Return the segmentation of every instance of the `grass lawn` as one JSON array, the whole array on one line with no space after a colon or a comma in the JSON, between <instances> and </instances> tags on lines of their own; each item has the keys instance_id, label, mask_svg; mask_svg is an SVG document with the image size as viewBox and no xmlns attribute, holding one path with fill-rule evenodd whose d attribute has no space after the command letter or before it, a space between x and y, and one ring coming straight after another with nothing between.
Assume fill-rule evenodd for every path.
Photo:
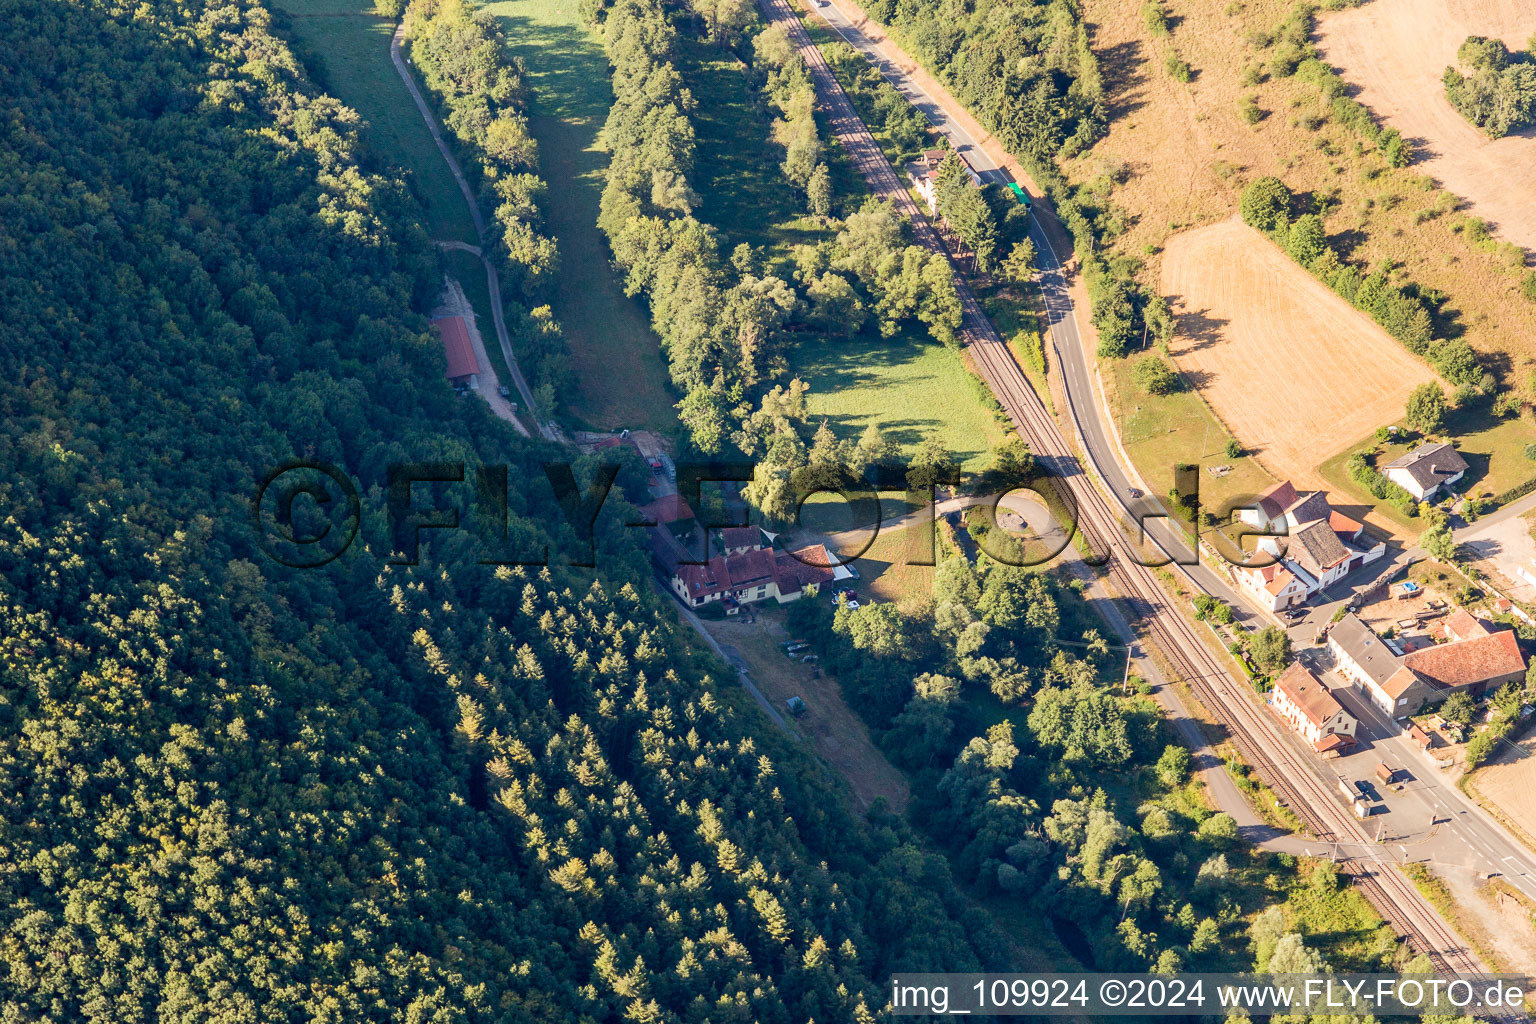
<instances>
[{"instance_id":1,"label":"grass lawn","mask_svg":"<svg viewBox=\"0 0 1536 1024\"><path fill-rule=\"evenodd\" d=\"M912 564L919 561L939 562L954 553L937 530L921 516L905 526L883 529L855 563L860 576L857 586L858 592L880 601L894 602L906 612L915 612L930 601L936 565Z\"/></svg>"},{"instance_id":2,"label":"grass lawn","mask_svg":"<svg viewBox=\"0 0 1536 1024\"><path fill-rule=\"evenodd\" d=\"M1125 359L1100 361L1109 398L1127 452L1156 498L1164 499L1174 484L1174 466L1183 463L1201 464L1200 485L1202 507L1215 511L1227 501L1255 496L1276 482L1254 458L1227 459L1223 450L1231 437L1197 392L1187 389L1163 397L1144 394L1131 380L1131 369L1139 357L1134 355ZM1205 467L1231 465L1231 472L1223 476L1212 475Z\"/></svg>"},{"instance_id":3,"label":"grass lawn","mask_svg":"<svg viewBox=\"0 0 1536 1024\"><path fill-rule=\"evenodd\" d=\"M810 385L808 407L813 424L825 420L838 437L857 439L869 423L876 423L886 438L910 455L925 438L933 434L962 464L964 471L979 472L988 463L988 452L1006 436L978 395L975 379L965 370L959 351L905 331L892 338L881 338L872 329L848 339L814 339L806 335L791 357L792 372Z\"/></svg>"},{"instance_id":4,"label":"grass lawn","mask_svg":"<svg viewBox=\"0 0 1536 1024\"><path fill-rule=\"evenodd\" d=\"M779 171L784 151L771 140L772 115L759 102L745 75L745 67L730 51L682 36L678 42L678 68L699 103L693 119L698 134L693 184L701 199L696 215L719 230L725 255L743 241L764 250L768 265L786 258L792 245L822 241L834 234L827 225L807 213L803 196Z\"/></svg>"},{"instance_id":5,"label":"grass lawn","mask_svg":"<svg viewBox=\"0 0 1536 1024\"><path fill-rule=\"evenodd\" d=\"M395 24L374 14L369 0L278 0L282 8L291 16L294 32L305 55L319 58L318 74L326 91L357 111L367 124L362 136L377 159L406 169L414 194L425 210L427 230L434 239L478 242L470 213L452 176L389 57L389 43Z\"/></svg>"},{"instance_id":6,"label":"grass lawn","mask_svg":"<svg viewBox=\"0 0 1536 1024\"><path fill-rule=\"evenodd\" d=\"M533 94L530 127L540 146L540 172L550 186L542 205L548 228L558 240L561 262L549 303L563 330L576 379L567 410L592 427L645 427L668 434L676 432L674 401L658 338L650 329L648 312L639 300L625 296L620 278L611 268L608 246L596 224L608 157L597 147L597 136L612 101L607 60L601 45L583 24L576 0L499 0L484 7L500 20L512 53L525 61Z\"/></svg>"},{"instance_id":7,"label":"grass lawn","mask_svg":"<svg viewBox=\"0 0 1536 1024\"><path fill-rule=\"evenodd\" d=\"M1473 410L1464 413L1454 412L1448 417L1446 434L1453 439L1459 452L1469 465L1468 472L1458 490L1467 496L1492 497L1518 485L1536 475L1536 465L1524 456L1525 446L1536 440L1536 429L1529 420L1519 416L1494 421L1485 411ZM1381 518L1389 521L1411 539L1424 529L1422 522L1404 515L1392 504L1378 501L1349 477L1345 465L1350 456L1358 452L1374 455L1374 465L1379 469L1400 455L1423 443L1423 438L1382 443L1372 434L1330 458L1320 466L1320 472L1336 489L1352 501L1372 508Z\"/></svg>"}]
</instances>

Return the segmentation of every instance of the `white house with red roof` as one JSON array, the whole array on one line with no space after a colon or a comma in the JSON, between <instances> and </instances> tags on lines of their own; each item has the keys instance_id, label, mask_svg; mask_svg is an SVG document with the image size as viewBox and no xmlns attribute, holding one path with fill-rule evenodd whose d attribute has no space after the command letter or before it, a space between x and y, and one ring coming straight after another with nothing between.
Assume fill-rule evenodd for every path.
<instances>
[{"instance_id":1,"label":"white house with red roof","mask_svg":"<svg viewBox=\"0 0 1536 1024\"><path fill-rule=\"evenodd\" d=\"M1319 753L1327 757L1336 756L1355 744L1357 721L1333 696L1326 686L1298 661L1292 664L1276 681L1270 697L1270 706Z\"/></svg>"},{"instance_id":2,"label":"white house with red roof","mask_svg":"<svg viewBox=\"0 0 1536 1024\"><path fill-rule=\"evenodd\" d=\"M1333 509L1322 491L1300 494L1288 480L1259 496L1253 507L1238 511L1240 522L1269 534L1258 539L1255 561L1268 563L1231 567L1233 579L1251 599L1272 611L1295 607L1363 565L1376 561L1385 554L1385 543L1365 531L1364 524Z\"/></svg>"},{"instance_id":3,"label":"white house with red roof","mask_svg":"<svg viewBox=\"0 0 1536 1024\"><path fill-rule=\"evenodd\" d=\"M652 560L674 594L692 609L718 602L724 603L728 615L736 613L740 606L771 598L782 604L816 593L824 583L855 578L853 569L838 562L822 544L814 545L791 552L776 552L765 546L763 533L756 527L729 529L723 541L728 553L717 555L702 564L691 562L670 531L659 527L650 530Z\"/></svg>"}]
</instances>

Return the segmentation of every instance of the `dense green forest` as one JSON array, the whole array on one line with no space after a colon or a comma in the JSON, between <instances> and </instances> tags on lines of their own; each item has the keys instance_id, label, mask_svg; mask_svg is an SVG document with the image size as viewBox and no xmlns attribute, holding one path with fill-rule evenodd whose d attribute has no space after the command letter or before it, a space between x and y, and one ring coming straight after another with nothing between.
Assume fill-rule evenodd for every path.
<instances>
[{"instance_id":1,"label":"dense green forest","mask_svg":"<svg viewBox=\"0 0 1536 1024\"><path fill-rule=\"evenodd\" d=\"M818 766L749 711L668 623L616 498L598 523L598 569L488 567L471 533L431 534L418 566L391 565L382 493L390 461L510 462L512 536L525 547L572 542L538 464L564 453L519 438L479 402L454 396L423 315L440 286L437 260L404 184L357 144L355 114L317 92L260 5L246 1L0 0L0 82L8 109L0 151L0 280L8 316L0 388L0 1018L18 1021L864 1021L879 1009L878 987L890 970L1003 968L1007 952L985 916L955 891L946 863L880 810L861 822ZM265 557L249 518L260 476L294 456L332 461L357 479L364 499L360 541L323 569L290 570Z\"/></svg>"},{"instance_id":2,"label":"dense green forest","mask_svg":"<svg viewBox=\"0 0 1536 1024\"><path fill-rule=\"evenodd\" d=\"M1067 948L1092 970L1225 971L1390 970L1410 963L1394 932L1342 884L1330 863L1306 863L1242 845L1232 816L1212 810L1193 778L1188 750L1169 742L1158 707L1141 692L1119 690L1125 652L1105 640L1078 581L981 557L975 563L956 553L939 563L930 606L909 613L887 603L830 609L816 601L791 606L790 628L810 639L893 760L914 780L911 814L949 854L958 878L1007 918L1050 922ZM1009 546L1006 535L977 529L987 547ZM1238 770L1239 786L1253 788Z\"/></svg>"},{"instance_id":3,"label":"dense green forest","mask_svg":"<svg viewBox=\"0 0 1536 1024\"><path fill-rule=\"evenodd\" d=\"M874 0L865 7L871 17L898 30L916 51L912 55L939 74L977 119L995 132L1011 153L1040 162L1074 156L1089 148L1107 129L1104 87L1080 6L1075 0L985 0L975 3L952 0Z\"/></svg>"}]
</instances>

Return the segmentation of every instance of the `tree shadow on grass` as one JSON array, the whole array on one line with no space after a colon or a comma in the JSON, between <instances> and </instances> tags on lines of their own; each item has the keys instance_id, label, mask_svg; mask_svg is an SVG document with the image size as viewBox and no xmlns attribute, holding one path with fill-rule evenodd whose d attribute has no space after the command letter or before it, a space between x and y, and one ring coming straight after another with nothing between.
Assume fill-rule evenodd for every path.
<instances>
[{"instance_id":1,"label":"tree shadow on grass","mask_svg":"<svg viewBox=\"0 0 1536 1024\"><path fill-rule=\"evenodd\" d=\"M612 101L608 63L601 44L580 22L566 23L516 13L520 7L532 6L519 0L489 4L488 8L500 23L512 54L522 59L528 72L527 80L533 91L532 113L561 117L594 118L601 124Z\"/></svg>"},{"instance_id":2,"label":"tree shadow on grass","mask_svg":"<svg viewBox=\"0 0 1536 1024\"><path fill-rule=\"evenodd\" d=\"M1106 104L1108 117L1113 121L1134 113L1147 105L1138 97L1140 88L1146 84L1146 60L1140 40L1128 40L1094 51L1110 85Z\"/></svg>"}]
</instances>

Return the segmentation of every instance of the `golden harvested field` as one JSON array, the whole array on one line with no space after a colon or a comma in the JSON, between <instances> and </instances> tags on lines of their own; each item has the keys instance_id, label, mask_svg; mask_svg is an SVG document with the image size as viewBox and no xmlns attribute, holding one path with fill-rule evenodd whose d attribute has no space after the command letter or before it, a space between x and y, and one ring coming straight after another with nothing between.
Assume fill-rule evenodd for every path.
<instances>
[{"instance_id":1,"label":"golden harvested field","mask_svg":"<svg viewBox=\"0 0 1536 1024\"><path fill-rule=\"evenodd\" d=\"M1073 181L1094 186L1118 213L1125 230L1110 243L1116 253L1144 261L1143 280L1156 284L1161 245L1179 231L1224 220L1237 210L1241 188L1265 174L1279 177L1296 193L1310 193L1326 203L1325 228L1349 258L1364 265L1393 262L1398 282L1409 279L1446 294L1450 324L1480 351L1509 353L1509 361L1494 364L1509 385L1524 384L1530 357L1536 356L1536 306L1518 294L1522 274L1499 253L1458 230L1457 197L1438 188L1419 163L1404 169L1389 168L1373 146L1333 120L1318 88L1297 78L1274 78L1267 69L1273 51L1257 45L1293 10L1294 0L1168 0L1172 35L1156 37L1147 28L1139 4L1113 0L1084 0L1110 94L1110 131L1090 152L1065 165ZM1177 82L1163 65L1175 53L1194 69L1190 83ZM1239 102L1251 97L1262 117L1250 126L1240 117ZM1397 0L1372 0L1363 11ZM1526 0L1504 0L1511 8Z\"/></svg>"},{"instance_id":2,"label":"golden harvested field","mask_svg":"<svg viewBox=\"0 0 1536 1024\"><path fill-rule=\"evenodd\" d=\"M1536 249L1536 131L1529 130L1494 141L1467 122L1446 100L1441 79L1445 66L1456 63L1457 48L1469 34L1502 39L1511 50L1524 49L1536 26L1536 5L1527 0L1374 0L1359 7L1325 15L1319 21L1318 43L1326 59L1346 81L1359 87L1358 99L1417 145L1424 158L1416 168L1434 177L1444 188L1470 201L1470 212L1491 222L1501 237L1529 249Z\"/></svg>"},{"instance_id":3,"label":"golden harvested field","mask_svg":"<svg viewBox=\"0 0 1536 1024\"><path fill-rule=\"evenodd\" d=\"M1383 424L1401 417L1407 396L1416 385L1435 378L1432 371L1366 317L1294 263L1263 236L1234 218L1168 238L1162 264L1161 288L1178 314L1179 331L1170 349L1179 366L1237 438L1279 479L1289 479L1301 486L1327 487L1315 468L1326 458Z\"/></svg>"}]
</instances>

